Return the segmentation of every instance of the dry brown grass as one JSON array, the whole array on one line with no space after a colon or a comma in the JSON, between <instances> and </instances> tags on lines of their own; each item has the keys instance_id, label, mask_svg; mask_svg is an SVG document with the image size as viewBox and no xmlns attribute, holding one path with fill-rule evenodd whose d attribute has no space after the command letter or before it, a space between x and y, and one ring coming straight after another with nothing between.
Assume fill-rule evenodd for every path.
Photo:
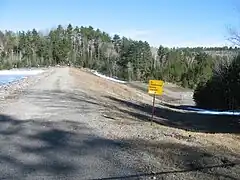
<instances>
[{"instance_id":1,"label":"dry brown grass","mask_svg":"<svg viewBox=\"0 0 240 180\"><path fill-rule=\"evenodd\" d=\"M70 69L70 75L74 76L75 82L75 86L83 91L87 92L102 102L108 110L108 114L110 111L112 115L116 115L115 119L121 119L132 120L137 119L126 113L118 112L118 110L129 110L133 112L137 110L123 105L121 103L115 102L104 97L106 96L110 96L112 97L130 101L136 101L140 103L145 103L151 105L152 97L147 94L140 91L127 85L117 83L98 77L85 70L81 70L73 68ZM180 134L184 136L188 136L190 135L195 138L195 144L197 144L203 148L207 148L209 150L218 151L220 148L226 150L230 151L236 154L240 154L240 138L239 134L227 133L214 133L216 134L197 132L190 132L182 129L165 126L158 124L154 124L153 129L158 128L164 131L172 132Z\"/></svg>"},{"instance_id":2,"label":"dry brown grass","mask_svg":"<svg viewBox=\"0 0 240 180\"><path fill-rule=\"evenodd\" d=\"M83 90L88 91L93 94L99 97L100 96L105 96L110 95L117 98L128 99L134 100L137 101L146 101L151 102L152 100L151 96L147 94L145 94L134 88L128 86L124 84L121 84L114 82L98 77L83 69L81 70L73 68L71 68L70 71L70 75L73 75L75 78L75 85L81 87Z\"/></svg>"}]
</instances>

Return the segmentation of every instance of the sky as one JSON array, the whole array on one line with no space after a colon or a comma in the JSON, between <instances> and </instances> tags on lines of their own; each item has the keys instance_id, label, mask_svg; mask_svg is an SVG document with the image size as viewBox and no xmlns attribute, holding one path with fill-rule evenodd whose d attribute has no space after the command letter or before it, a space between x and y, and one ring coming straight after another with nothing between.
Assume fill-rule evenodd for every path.
<instances>
[{"instance_id":1,"label":"sky","mask_svg":"<svg viewBox=\"0 0 240 180\"><path fill-rule=\"evenodd\" d=\"M55 27L59 24L66 26L70 23L75 26L91 26L107 32L111 35L116 34L138 40L148 41L150 45L157 47L161 45L169 47L182 47L186 46L190 47L199 46L219 46L232 45L227 39L230 37L229 28L240 28L240 0L33 0L0 0L0 30L10 30L14 31L23 30L36 29L45 31Z\"/></svg>"}]
</instances>

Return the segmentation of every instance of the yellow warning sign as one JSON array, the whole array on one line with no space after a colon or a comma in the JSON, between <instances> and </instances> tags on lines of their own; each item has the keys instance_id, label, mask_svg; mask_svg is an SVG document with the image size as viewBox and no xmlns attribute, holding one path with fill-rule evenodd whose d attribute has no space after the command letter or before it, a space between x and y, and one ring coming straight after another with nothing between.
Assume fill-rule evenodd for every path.
<instances>
[{"instance_id":1,"label":"yellow warning sign","mask_svg":"<svg viewBox=\"0 0 240 180\"><path fill-rule=\"evenodd\" d=\"M163 93L163 89L164 81L160 80L149 80L148 93L151 94L162 95Z\"/></svg>"}]
</instances>

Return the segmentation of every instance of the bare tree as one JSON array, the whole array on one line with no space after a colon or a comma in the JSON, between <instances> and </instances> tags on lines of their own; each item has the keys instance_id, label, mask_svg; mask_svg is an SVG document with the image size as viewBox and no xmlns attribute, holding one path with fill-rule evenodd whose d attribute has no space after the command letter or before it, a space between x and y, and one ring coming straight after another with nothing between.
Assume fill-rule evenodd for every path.
<instances>
[{"instance_id":1,"label":"bare tree","mask_svg":"<svg viewBox=\"0 0 240 180\"><path fill-rule=\"evenodd\" d=\"M240 33L236 28L230 27L229 29L228 27L228 31L230 35L231 36L227 39L232 43L234 44L232 45L239 46L240 46Z\"/></svg>"}]
</instances>

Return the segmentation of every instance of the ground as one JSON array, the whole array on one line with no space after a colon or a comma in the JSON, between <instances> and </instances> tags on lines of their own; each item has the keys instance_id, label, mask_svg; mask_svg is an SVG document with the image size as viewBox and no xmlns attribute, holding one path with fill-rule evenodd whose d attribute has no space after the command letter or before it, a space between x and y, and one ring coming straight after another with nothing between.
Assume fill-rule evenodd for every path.
<instances>
[{"instance_id":1,"label":"ground","mask_svg":"<svg viewBox=\"0 0 240 180\"><path fill-rule=\"evenodd\" d=\"M151 106L152 97L145 92L124 84L120 84L96 77L86 70L81 70L73 68L54 68L49 74L44 76L36 82L31 84L20 92L13 92L2 100L0 120L0 179L152 179L209 179L240 179L240 137L239 120L234 118L200 115L173 110L169 107L162 105L160 100L156 100L155 118L153 123L150 122Z\"/></svg>"}]
</instances>

